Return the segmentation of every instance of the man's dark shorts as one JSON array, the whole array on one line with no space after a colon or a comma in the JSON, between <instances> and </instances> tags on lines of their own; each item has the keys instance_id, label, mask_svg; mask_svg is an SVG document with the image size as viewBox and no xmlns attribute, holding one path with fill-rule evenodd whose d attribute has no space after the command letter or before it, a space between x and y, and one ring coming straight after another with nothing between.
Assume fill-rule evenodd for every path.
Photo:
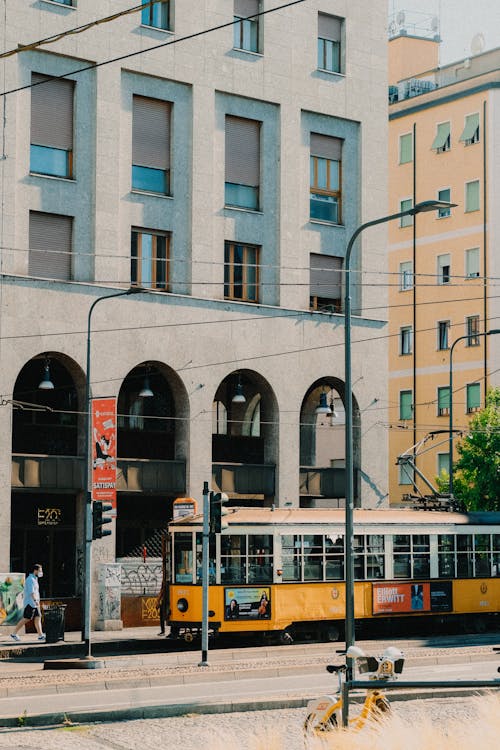
<instances>
[{"instance_id":1,"label":"man's dark shorts","mask_svg":"<svg viewBox=\"0 0 500 750\"><path fill-rule=\"evenodd\" d=\"M37 607L33 607L30 605L26 605L25 609L24 610L23 617L28 620L34 619L36 617L40 617L40 612L38 608Z\"/></svg>"}]
</instances>

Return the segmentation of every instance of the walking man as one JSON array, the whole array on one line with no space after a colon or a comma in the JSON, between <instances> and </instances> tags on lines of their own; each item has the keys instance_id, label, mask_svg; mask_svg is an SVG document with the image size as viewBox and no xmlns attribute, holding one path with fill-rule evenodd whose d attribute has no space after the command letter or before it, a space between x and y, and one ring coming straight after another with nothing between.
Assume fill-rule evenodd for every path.
<instances>
[{"instance_id":1,"label":"walking man","mask_svg":"<svg viewBox=\"0 0 500 750\"><path fill-rule=\"evenodd\" d=\"M16 626L10 637L15 641L21 641L18 632L28 621L33 620L38 636L38 641L45 641L46 637L42 630L41 623L40 597L39 588L39 580L43 575L42 564L35 564L32 571L26 579L24 589L24 608L23 617Z\"/></svg>"}]
</instances>

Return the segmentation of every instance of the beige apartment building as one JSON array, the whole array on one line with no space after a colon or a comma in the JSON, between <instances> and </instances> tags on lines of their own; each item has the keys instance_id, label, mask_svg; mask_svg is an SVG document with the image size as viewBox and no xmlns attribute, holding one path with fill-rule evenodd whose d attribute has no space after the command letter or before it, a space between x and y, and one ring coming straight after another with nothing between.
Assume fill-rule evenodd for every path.
<instances>
[{"instance_id":1,"label":"beige apartment building","mask_svg":"<svg viewBox=\"0 0 500 750\"><path fill-rule=\"evenodd\" d=\"M499 154L500 50L482 51L479 37L473 40L471 56L446 66L438 66L439 38L432 33L415 35L403 27L395 30L389 42L389 190L391 211L403 210L423 200L444 200L458 205L391 224L389 237L390 381L389 475L391 504L400 504L406 495L431 495L437 476L449 476L451 432L452 460L456 460L456 441L465 435L470 417L484 405L487 388L500 384L500 339L493 334L500 329L500 306L496 289L500 268L500 259L497 251L499 228L497 208L500 172ZM397 457L416 454L417 474Z\"/></svg>"},{"instance_id":2,"label":"beige apartment building","mask_svg":"<svg viewBox=\"0 0 500 750\"><path fill-rule=\"evenodd\" d=\"M122 593L136 602L121 608L125 625L148 620L136 598L158 591L158 531L169 523L175 498L192 497L201 508L203 483L228 494L232 505L314 507L344 504L344 378L343 261L349 237L360 223L387 212L386 0L313 0L288 6L276 0L191 0L155 2L131 13L128 0L5 0L0 60L2 152L1 160L0 415L0 572L26 571L34 561L43 563L42 597L68 602L67 619L77 627L83 580L87 384L92 397L117 398L118 499L111 535L92 544L95 581L101 565L122 561ZM376 404L387 404L386 299L376 281L384 270L384 227L367 232L353 254L353 336L355 505L372 508L388 505L387 430ZM336 405L335 415L320 424L315 411L321 398ZM94 620L108 619L95 602ZM130 287L144 290L134 296L124 294Z\"/></svg>"}]
</instances>

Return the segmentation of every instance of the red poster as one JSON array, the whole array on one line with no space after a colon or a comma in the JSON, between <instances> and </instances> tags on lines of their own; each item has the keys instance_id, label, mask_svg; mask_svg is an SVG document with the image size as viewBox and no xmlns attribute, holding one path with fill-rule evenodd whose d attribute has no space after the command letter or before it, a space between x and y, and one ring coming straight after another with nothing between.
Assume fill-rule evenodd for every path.
<instances>
[{"instance_id":1,"label":"red poster","mask_svg":"<svg viewBox=\"0 0 500 750\"><path fill-rule=\"evenodd\" d=\"M104 398L102 399L92 399L92 433L91 437L92 457L92 499L111 503L116 511L116 476L117 472L116 459L117 454L116 447L116 398Z\"/></svg>"},{"instance_id":2,"label":"red poster","mask_svg":"<svg viewBox=\"0 0 500 750\"><path fill-rule=\"evenodd\" d=\"M389 582L385 583L376 583L372 584L373 599L373 614L402 613L407 613L427 611L431 611L430 600L430 583L398 583Z\"/></svg>"}]
</instances>

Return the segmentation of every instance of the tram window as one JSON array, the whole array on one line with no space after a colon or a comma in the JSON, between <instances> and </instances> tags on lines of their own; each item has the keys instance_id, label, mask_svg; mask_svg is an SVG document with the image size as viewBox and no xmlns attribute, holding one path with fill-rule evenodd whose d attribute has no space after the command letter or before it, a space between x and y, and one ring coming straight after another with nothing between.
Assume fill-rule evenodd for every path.
<instances>
[{"instance_id":1,"label":"tram window","mask_svg":"<svg viewBox=\"0 0 500 750\"><path fill-rule=\"evenodd\" d=\"M321 535L303 535L303 542L304 574L304 580L323 580L323 540L325 538Z\"/></svg>"},{"instance_id":2,"label":"tram window","mask_svg":"<svg viewBox=\"0 0 500 750\"><path fill-rule=\"evenodd\" d=\"M385 578L385 569L384 558L383 553L379 555L367 555L366 561L367 567L366 571L367 575L366 574L367 579L381 578Z\"/></svg>"},{"instance_id":3,"label":"tram window","mask_svg":"<svg viewBox=\"0 0 500 750\"><path fill-rule=\"evenodd\" d=\"M430 575L430 563L429 556L427 555L414 554L413 559L413 578L428 578Z\"/></svg>"},{"instance_id":4,"label":"tram window","mask_svg":"<svg viewBox=\"0 0 500 750\"><path fill-rule=\"evenodd\" d=\"M253 583L272 582L273 578L273 539L272 535L248 535L248 563L247 567L248 579L248 583Z\"/></svg>"},{"instance_id":5,"label":"tram window","mask_svg":"<svg viewBox=\"0 0 500 750\"><path fill-rule=\"evenodd\" d=\"M202 584L203 568L203 537L201 532L196 532L196 575L198 584ZM216 582L216 569L215 564L216 554L215 539L210 538L209 543L209 584L213 586Z\"/></svg>"},{"instance_id":6,"label":"tram window","mask_svg":"<svg viewBox=\"0 0 500 750\"><path fill-rule=\"evenodd\" d=\"M472 551L472 534L458 534L456 540L457 538L457 551Z\"/></svg>"},{"instance_id":7,"label":"tram window","mask_svg":"<svg viewBox=\"0 0 500 750\"><path fill-rule=\"evenodd\" d=\"M428 552L430 548L430 540L428 535L412 535L412 552Z\"/></svg>"},{"instance_id":8,"label":"tram window","mask_svg":"<svg viewBox=\"0 0 500 750\"><path fill-rule=\"evenodd\" d=\"M455 543L456 537L450 533L445 535L438 535L438 576L441 578L453 578L456 576L455 563Z\"/></svg>"},{"instance_id":9,"label":"tram window","mask_svg":"<svg viewBox=\"0 0 500 750\"><path fill-rule=\"evenodd\" d=\"M221 579L222 583L234 584L246 582L246 535L221 535Z\"/></svg>"},{"instance_id":10,"label":"tram window","mask_svg":"<svg viewBox=\"0 0 500 750\"><path fill-rule=\"evenodd\" d=\"M176 583L192 583L193 579L193 554L192 533L178 533L174 535L174 574Z\"/></svg>"},{"instance_id":11,"label":"tram window","mask_svg":"<svg viewBox=\"0 0 500 750\"><path fill-rule=\"evenodd\" d=\"M394 535L393 540L393 545L394 551L401 552L410 552L410 535Z\"/></svg>"},{"instance_id":12,"label":"tram window","mask_svg":"<svg viewBox=\"0 0 500 750\"><path fill-rule=\"evenodd\" d=\"M493 549L492 558L492 569L491 576L500 576L500 535L493 534L492 537L492 551Z\"/></svg>"},{"instance_id":13,"label":"tram window","mask_svg":"<svg viewBox=\"0 0 500 750\"><path fill-rule=\"evenodd\" d=\"M344 536L336 534L326 535L324 540L325 544L325 580L344 580Z\"/></svg>"},{"instance_id":14,"label":"tram window","mask_svg":"<svg viewBox=\"0 0 500 750\"><path fill-rule=\"evenodd\" d=\"M489 577L492 573L493 568L491 542L491 536L488 534L478 534L474 536L474 547L475 551L474 560L474 575L477 577Z\"/></svg>"},{"instance_id":15,"label":"tram window","mask_svg":"<svg viewBox=\"0 0 500 750\"><path fill-rule=\"evenodd\" d=\"M282 564L283 574L282 579L285 581L300 581L302 577L301 571L302 565L302 558L301 537L298 535L284 535L281 537L282 547Z\"/></svg>"},{"instance_id":16,"label":"tram window","mask_svg":"<svg viewBox=\"0 0 500 750\"><path fill-rule=\"evenodd\" d=\"M411 562L409 554L394 554L394 578L411 578Z\"/></svg>"}]
</instances>

